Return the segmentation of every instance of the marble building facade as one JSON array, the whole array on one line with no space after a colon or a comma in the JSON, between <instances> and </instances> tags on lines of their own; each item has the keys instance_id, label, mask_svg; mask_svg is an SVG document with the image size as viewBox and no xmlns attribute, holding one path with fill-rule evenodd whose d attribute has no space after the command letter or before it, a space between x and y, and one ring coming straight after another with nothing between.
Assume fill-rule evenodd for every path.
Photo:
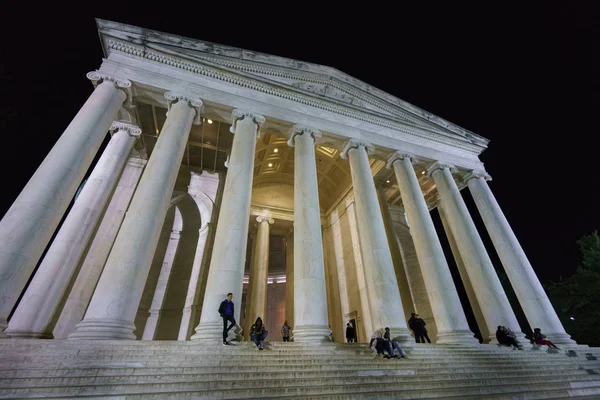
<instances>
[{"instance_id":1,"label":"marble building facade","mask_svg":"<svg viewBox=\"0 0 600 400\"><path fill-rule=\"evenodd\" d=\"M406 322L412 311L424 318L435 343L477 343L469 327L438 236L446 234L484 343L494 343L496 326L505 325L523 335L481 238L459 192L469 189L530 326L540 328L558 344L572 344L486 181L491 179L478 157L487 148L488 140L330 67L268 55L98 19L97 24L105 57L99 69L86 75L93 85L88 99L0 222L0 336L66 339L116 339L221 341L222 322L216 310L228 292L233 292L238 328L230 334L240 340L258 315L266 319L272 340L278 340L278 329L286 318L292 324L295 342L343 340L346 322L355 322L359 341L366 342L374 330L388 325L399 340L411 339ZM445 230L437 233L429 213L437 207ZM109 131L112 136L89 175L88 170Z\"/></svg>"}]
</instances>

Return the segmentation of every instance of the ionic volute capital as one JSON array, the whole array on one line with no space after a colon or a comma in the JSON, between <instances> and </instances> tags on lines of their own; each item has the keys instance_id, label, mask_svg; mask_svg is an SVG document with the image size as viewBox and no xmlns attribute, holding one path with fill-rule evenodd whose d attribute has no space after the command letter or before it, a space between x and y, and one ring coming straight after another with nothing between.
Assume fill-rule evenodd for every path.
<instances>
[{"instance_id":1,"label":"ionic volute capital","mask_svg":"<svg viewBox=\"0 0 600 400\"><path fill-rule=\"evenodd\" d=\"M91 71L86 74L86 76L93 84L94 88L97 88L101 84L105 82L109 82L113 83L116 87L125 93L126 97L125 102L126 106L132 106L132 92L131 90L132 84L130 80L117 78L112 76L101 73L98 71Z\"/></svg>"},{"instance_id":2,"label":"ionic volute capital","mask_svg":"<svg viewBox=\"0 0 600 400\"><path fill-rule=\"evenodd\" d=\"M470 180L475 178L476 179L482 178L486 181L491 181L492 177L484 170L470 170L463 178L464 183L466 184Z\"/></svg>"},{"instance_id":3,"label":"ionic volute capital","mask_svg":"<svg viewBox=\"0 0 600 400\"><path fill-rule=\"evenodd\" d=\"M398 151L396 151L389 156L386 163L386 168L388 169L392 169L393 167L394 162L399 161L406 159L410 160L411 164L416 164L414 163L418 162L418 158L414 155L409 153Z\"/></svg>"},{"instance_id":4,"label":"ionic volute capital","mask_svg":"<svg viewBox=\"0 0 600 400\"><path fill-rule=\"evenodd\" d=\"M436 161L428 166L426 172L427 170L427 176L430 177L435 171L440 170L449 169L451 173L452 172L455 172L459 170L452 164L445 162L440 161Z\"/></svg>"},{"instance_id":5,"label":"ionic volute capital","mask_svg":"<svg viewBox=\"0 0 600 400\"><path fill-rule=\"evenodd\" d=\"M368 142L361 141L353 139L351 139L344 146L340 155L341 159L347 159L350 150L364 148L367 154L374 151L375 149L374 145Z\"/></svg>"},{"instance_id":6,"label":"ionic volute capital","mask_svg":"<svg viewBox=\"0 0 600 400\"><path fill-rule=\"evenodd\" d=\"M117 131L121 130L127 132L131 136L139 140L142 132L141 128L135 125L127 123L117 121L113 121L109 130L113 136Z\"/></svg>"},{"instance_id":7,"label":"ionic volute capital","mask_svg":"<svg viewBox=\"0 0 600 400\"><path fill-rule=\"evenodd\" d=\"M295 146L295 137L305 134L310 134L314 142L318 138L322 137L322 133L318 130L301 124L295 124L290 130L290 137L287 142L288 146L293 147Z\"/></svg>"},{"instance_id":8,"label":"ionic volute capital","mask_svg":"<svg viewBox=\"0 0 600 400\"><path fill-rule=\"evenodd\" d=\"M256 139L260 138L260 130L265 121L265 117L261 115L238 109L234 109L232 112L232 123L230 129L231 134L235 134L237 123L242 120L247 119L251 119L256 126Z\"/></svg>"},{"instance_id":9,"label":"ionic volute capital","mask_svg":"<svg viewBox=\"0 0 600 400\"><path fill-rule=\"evenodd\" d=\"M194 109L195 113L193 124L196 125L201 125L201 114L203 103L201 99L197 97L184 95L173 91L167 91L164 95L168 102L168 110L170 110L173 104L180 102L180 101L187 102L188 106Z\"/></svg>"},{"instance_id":10,"label":"ionic volute capital","mask_svg":"<svg viewBox=\"0 0 600 400\"><path fill-rule=\"evenodd\" d=\"M274 219L271 217L267 215L260 215L256 217L256 221L259 223L264 222L262 221L267 222L271 225L274 223Z\"/></svg>"}]
</instances>

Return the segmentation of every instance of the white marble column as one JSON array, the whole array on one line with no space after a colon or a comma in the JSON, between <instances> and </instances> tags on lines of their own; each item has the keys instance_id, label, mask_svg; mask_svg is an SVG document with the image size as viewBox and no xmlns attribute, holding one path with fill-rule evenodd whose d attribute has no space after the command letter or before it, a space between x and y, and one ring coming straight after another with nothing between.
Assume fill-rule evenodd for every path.
<instances>
[{"instance_id":1,"label":"white marble column","mask_svg":"<svg viewBox=\"0 0 600 400\"><path fill-rule=\"evenodd\" d=\"M188 286L186 298L182 314L182 319L178 335L178 341L187 341L192 332L193 326L192 324L196 317L198 310L198 306L197 302L198 298L198 292L201 285L200 279L208 234L212 226L212 223L206 223L200 230L194 258L193 265Z\"/></svg>"},{"instance_id":2,"label":"white marble column","mask_svg":"<svg viewBox=\"0 0 600 400\"><path fill-rule=\"evenodd\" d=\"M274 224L274 219L267 216L259 216L255 219L258 223L256 235L254 242L254 255L249 278L249 287L248 289L251 294L248 299L249 303L246 307L247 311L246 315L244 331L248 334L257 317L261 317L265 322L266 318L267 306L267 290L270 242L270 225Z\"/></svg>"},{"instance_id":3,"label":"white marble column","mask_svg":"<svg viewBox=\"0 0 600 400\"><path fill-rule=\"evenodd\" d=\"M497 343L495 333L498 325L506 326L513 330L520 340L524 340L524 335L521 331L519 325L484 245L458 189L451 172L456 167L437 162L428 167L428 172L434 179L450 230L455 240L480 307L485 321L485 328L489 333L488 337L483 338L484 342Z\"/></svg>"},{"instance_id":4,"label":"white marble column","mask_svg":"<svg viewBox=\"0 0 600 400\"><path fill-rule=\"evenodd\" d=\"M192 340L208 339L220 342L222 338L223 323L218 311L220 303L225 299L228 292L233 293L233 301L235 305L235 320L239 322L248 231L248 223L250 216L250 208L256 140L259 136L260 127L264 121L264 117L235 109L232 114L232 125L230 129L234 136L229 164L217 226L207 285L200 322L196 330L196 334L192 336Z\"/></svg>"},{"instance_id":5,"label":"white marble column","mask_svg":"<svg viewBox=\"0 0 600 400\"><path fill-rule=\"evenodd\" d=\"M328 324L327 301L320 208L319 201L315 151L315 140L322 135L320 131L301 125L293 125L288 145L294 147L294 298L294 342L330 341L330 331Z\"/></svg>"},{"instance_id":6,"label":"white marble column","mask_svg":"<svg viewBox=\"0 0 600 400\"><path fill-rule=\"evenodd\" d=\"M285 241L286 257L286 281L285 314L285 318L293 329L294 325L294 246L293 229L284 239Z\"/></svg>"},{"instance_id":7,"label":"white marble column","mask_svg":"<svg viewBox=\"0 0 600 400\"><path fill-rule=\"evenodd\" d=\"M126 89L131 87L131 82L92 72L86 76L96 84L96 88L41 164L0 222L0 337L5 335L1 332L7 325L7 319L67 208L101 145L110 126L127 97Z\"/></svg>"},{"instance_id":8,"label":"white marble column","mask_svg":"<svg viewBox=\"0 0 600 400\"><path fill-rule=\"evenodd\" d=\"M49 325L55 318L60 303L92 235L111 195L135 141L142 132L137 126L116 122L110 128L115 132L79 195L43 260L11 319L6 334L10 337L50 337L53 327Z\"/></svg>"},{"instance_id":9,"label":"white marble column","mask_svg":"<svg viewBox=\"0 0 600 400\"><path fill-rule=\"evenodd\" d=\"M168 245L163 260L157 283L149 311L149 315L146 322L142 336L142 340L155 340L157 329L161 313L169 286L169 282L171 277L171 273L180 239L180 231L175 229L171 231Z\"/></svg>"},{"instance_id":10,"label":"white marble column","mask_svg":"<svg viewBox=\"0 0 600 400\"><path fill-rule=\"evenodd\" d=\"M75 339L135 339L133 324L165 217L170 204L171 197L193 120L199 121L199 114L202 103L199 99L191 99L168 91L164 96L170 101L168 115L118 234L93 297L83 320L69 337Z\"/></svg>"},{"instance_id":11,"label":"white marble column","mask_svg":"<svg viewBox=\"0 0 600 400\"><path fill-rule=\"evenodd\" d=\"M129 204L147 161L139 158L129 158L112 197L100 223L89 249L86 254L64 306L52 332L54 339L65 339L74 331L76 326L83 318L103 269Z\"/></svg>"},{"instance_id":12,"label":"white marble column","mask_svg":"<svg viewBox=\"0 0 600 400\"><path fill-rule=\"evenodd\" d=\"M472 171L464 178L467 184L497 252L513 287L516 295L532 329L538 328L556 344L576 344L565 330L556 313L521 246L486 181L492 178L483 171Z\"/></svg>"},{"instance_id":13,"label":"white marble column","mask_svg":"<svg viewBox=\"0 0 600 400\"><path fill-rule=\"evenodd\" d=\"M444 254L420 186L412 164L413 157L407 154L395 153L388 160L388 169L393 167L399 187L410 230L430 304L436 322L437 332L437 338L436 343L475 343L474 334L470 330Z\"/></svg>"},{"instance_id":14,"label":"white marble column","mask_svg":"<svg viewBox=\"0 0 600 400\"><path fill-rule=\"evenodd\" d=\"M382 214L384 226L387 236L397 281L404 310L404 316L405 320L409 319L415 307L404 264L402 260L400 248L398 243L398 239L394 229L391 215L385 194L385 184L377 181L376 186L378 198Z\"/></svg>"},{"instance_id":15,"label":"white marble column","mask_svg":"<svg viewBox=\"0 0 600 400\"><path fill-rule=\"evenodd\" d=\"M404 313L387 238L368 157L368 151L374 151L374 146L368 143L351 140L345 146L340 156L349 159L356 204L356 214L360 244L363 257L365 277L369 299L373 329L389 327L392 335L402 341L407 341L411 339L404 317Z\"/></svg>"}]
</instances>

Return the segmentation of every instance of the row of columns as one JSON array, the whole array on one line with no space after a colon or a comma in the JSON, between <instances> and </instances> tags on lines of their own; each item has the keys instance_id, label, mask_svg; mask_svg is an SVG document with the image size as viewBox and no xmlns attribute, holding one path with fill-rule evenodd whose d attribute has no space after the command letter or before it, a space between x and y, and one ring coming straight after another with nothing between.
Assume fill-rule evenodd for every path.
<instances>
[{"instance_id":1,"label":"row of columns","mask_svg":"<svg viewBox=\"0 0 600 400\"><path fill-rule=\"evenodd\" d=\"M168 92L169 109L165 123L121 225L84 318L69 337L91 339L134 339L134 320L158 240L192 124L199 122L202 100ZM0 328L4 327L8 316L110 126L127 97L131 83L92 72L89 76L98 86L23 190L0 224ZM136 127L114 124L116 133L73 208L14 315L8 333L15 336L46 337L55 312L102 212L139 131ZM217 228L200 322L191 340L221 340L222 322L217 312L218 306L228 292L234 293L234 302L240 304L246 251L255 148L264 116L234 109L231 130L234 135ZM288 145L295 147L293 266L295 341L327 341L329 337L320 215L315 157L315 141L322 133L311 127L296 125L291 130ZM368 158L372 145L350 139L340 155L349 159L356 202L356 214L372 327L390 327L394 337L405 340L408 336L398 282ZM387 162L396 175L438 331L438 343L465 343L473 340L412 164L414 156L395 152ZM438 188L441 208L464 265L464 273L472 286L490 341L496 325L519 326L452 176L450 165L435 163L428 169ZM570 341L482 175L474 173L467 182L530 323L559 338L558 343ZM265 304L258 296L266 296L266 284L269 220L258 217L260 249L251 291L252 304ZM266 311L258 306L250 309L249 321ZM143 336L149 338L154 334L150 324Z\"/></svg>"}]
</instances>

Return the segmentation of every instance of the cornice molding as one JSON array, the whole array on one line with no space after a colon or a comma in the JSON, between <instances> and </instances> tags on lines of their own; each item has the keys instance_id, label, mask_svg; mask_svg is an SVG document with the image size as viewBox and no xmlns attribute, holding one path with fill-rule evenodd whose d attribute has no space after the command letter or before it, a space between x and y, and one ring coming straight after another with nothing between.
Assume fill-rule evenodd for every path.
<instances>
[{"instance_id":1,"label":"cornice molding","mask_svg":"<svg viewBox=\"0 0 600 400\"><path fill-rule=\"evenodd\" d=\"M108 53L117 52L164 64L196 74L244 87L264 93L289 100L375 125L398 131L427 140L451 146L477 155L486 147L447 136L442 136L438 133L429 132L423 128L416 129L403 124L369 114L363 111L354 110L327 102L321 101L311 96L301 94L287 89L279 88L223 70L219 71L214 67L209 67L196 62L182 61L183 55L173 56L162 54L142 45L135 45L114 39L106 39Z\"/></svg>"}]
</instances>

